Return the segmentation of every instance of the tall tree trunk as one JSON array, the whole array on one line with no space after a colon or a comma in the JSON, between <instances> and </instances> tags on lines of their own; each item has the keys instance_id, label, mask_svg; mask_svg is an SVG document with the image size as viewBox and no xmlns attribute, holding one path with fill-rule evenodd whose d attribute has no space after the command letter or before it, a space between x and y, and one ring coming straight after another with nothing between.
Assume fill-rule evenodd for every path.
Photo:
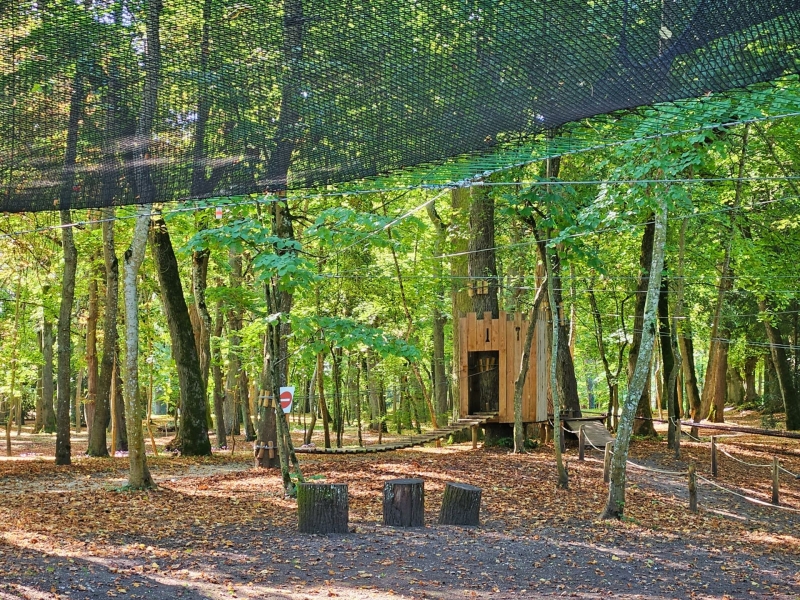
<instances>
[{"instance_id":1,"label":"tall tree trunk","mask_svg":"<svg viewBox=\"0 0 800 600\"><path fill-rule=\"evenodd\" d=\"M499 317L498 284L495 245L495 208L494 199L485 185L471 188L469 256L468 260L469 280L472 291L472 310L480 320L488 312L494 320ZM476 388L478 395L477 404L482 412L499 412L499 360L494 365L478 374Z\"/></svg>"},{"instance_id":2,"label":"tall tree trunk","mask_svg":"<svg viewBox=\"0 0 800 600\"><path fill-rule=\"evenodd\" d=\"M43 429L45 433L56 433L56 416L54 408L54 398L55 392L53 354L53 326L52 322L48 320L46 313L43 318L42 333L42 349L43 361L42 384L43 412Z\"/></svg>"},{"instance_id":3,"label":"tall tree trunk","mask_svg":"<svg viewBox=\"0 0 800 600\"><path fill-rule=\"evenodd\" d=\"M460 342L458 333L459 319L465 316L471 309L472 303L467 291L469 286L468 251L469 236L468 223L464 217L469 213L470 198L469 189L461 187L452 190L451 194L452 222L449 228L450 240L449 238L450 251L453 255L450 259L451 289L451 301L453 320L453 365L451 377L451 387L453 400L453 419L457 420L461 415L460 399L462 386L468 383L460 380Z\"/></svg>"},{"instance_id":4,"label":"tall tree trunk","mask_svg":"<svg viewBox=\"0 0 800 600\"><path fill-rule=\"evenodd\" d=\"M435 282L432 315L433 358L432 363L434 407L438 415L443 416L446 424L447 402L447 377L445 361L445 330L446 318L441 308L444 304L444 292L443 265L441 255L446 242L447 228L436 209L435 202L430 202L427 207L429 218L434 226L436 235L434 241L434 276ZM456 326L455 331L459 331Z\"/></svg>"},{"instance_id":5,"label":"tall tree trunk","mask_svg":"<svg viewBox=\"0 0 800 600\"><path fill-rule=\"evenodd\" d=\"M662 278L657 308L659 328L659 337L661 353L661 371L662 377L659 383L661 390L661 397L666 402L668 414L668 448L674 448L676 431L675 420L679 412L676 402L677 398L675 371L675 355L673 351L673 342L671 334L671 325L669 313L668 290L668 278Z\"/></svg>"},{"instance_id":6,"label":"tall tree trunk","mask_svg":"<svg viewBox=\"0 0 800 600\"><path fill-rule=\"evenodd\" d=\"M770 345L770 353L777 377L777 381L786 416L786 430L800 430L800 396L794 384L790 364L786 351L786 346L783 341L780 331L766 318L764 322L767 335ZM769 312L766 300L762 299L759 303L760 312L767 314Z\"/></svg>"},{"instance_id":7,"label":"tall tree trunk","mask_svg":"<svg viewBox=\"0 0 800 600\"><path fill-rule=\"evenodd\" d=\"M85 407L87 424L87 438L91 439L92 429L96 403L98 379L99 375L96 340L98 316L98 289L97 280L93 272L89 284L88 313L87 319L86 342L87 395L86 393Z\"/></svg>"},{"instance_id":8,"label":"tall tree trunk","mask_svg":"<svg viewBox=\"0 0 800 600\"><path fill-rule=\"evenodd\" d=\"M337 448L342 448L342 438L344 422L343 420L342 399L341 389L342 385L341 365L342 349L340 348L331 347L332 375L334 389L333 408L334 406L333 422L336 435L336 442Z\"/></svg>"},{"instance_id":9,"label":"tall tree trunk","mask_svg":"<svg viewBox=\"0 0 800 600\"><path fill-rule=\"evenodd\" d=\"M650 269L653 259L653 250L655 230L655 224L649 221L645 228L641 244L640 265L641 273L637 287L633 337L628 356L628 374L629 390L638 361L642 339L647 296L653 274ZM648 366L646 371L644 384L640 391L641 395L638 401L636 415L639 419L633 424L633 434L645 436L655 436L656 434L652 421L649 360L652 355L648 354ZM659 270L658 277L659 282L661 274Z\"/></svg>"},{"instance_id":10,"label":"tall tree trunk","mask_svg":"<svg viewBox=\"0 0 800 600\"><path fill-rule=\"evenodd\" d=\"M756 386L756 370L758 363L759 356L748 356L745 360L744 369L745 391L745 396L744 400L746 405L751 405L756 402L758 396Z\"/></svg>"},{"instance_id":11,"label":"tall tree trunk","mask_svg":"<svg viewBox=\"0 0 800 600\"><path fill-rule=\"evenodd\" d=\"M523 393L530 362L530 351L536 329L538 312L547 289L547 279L538 288L535 296L534 303L530 311L528 322L528 327L523 345L523 350L520 362L519 372L514 385L514 396L513 400L514 412L514 453L524 453L524 443L525 437L523 419Z\"/></svg>"},{"instance_id":12,"label":"tall tree trunk","mask_svg":"<svg viewBox=\"0 0 800 600\"><path fill-rule=\"evenodd\" d=\"M147 466L142 423L143 407L140 402L138 361L139 349L139 303L137 278L139 269L143 261L146 247L151 215L150 205L141 205L138 209L133 238L130 246L125 253L123 264L125 318L125 338L126 348L125 363L124 398L129 459L129 471L128 486L132 489L147 489L155 486ZM149 8L148 13L148 34L158 30L158 9ZM149 47L158 39L148 35Z\"/></svg>"},{"instance_id":13,"label":"tall tree trunk","mask_svg":"<svg viewBox=\"0 0 800 600\"><path fill-rule=\"evenodd\" d=\"M173 354L179 379L181 420L177 435L177 444L183 456L203 456L211 454L211 448L207 427L207 401L191 321L183 293L178 265L167 227L160 213L152 222L151 237L152 253L159 281L166 320L169 328Z\"/></svg>"},{"instance_id":14,"label":"tall tree trunk","mask_svg":"<svg viewBox=\"0 0 800 600\"><path fill-rule=\"evenodd\" d=\"M55 461L57 465L67 465L71 463L71 450L69 418L71 398L70 370L71 356L71 315L73 307L77 264L77 250L74 243L70 209L76 176L77 150L79 127L85 93L82 73L80 68L76 68L70 102L62 185L59 197L59 204L62 229L62 247L64 263L61 298L57 330L58 354L58 370Z\"/></svg>"},{"instance_id":15,"label":"tall tree trunk","mask_svg":"<svg viewBox=\"0 0 800 600\"><path fill-rule=\"evenodd\" d=\"M568 488L568 475L563 462L561 447L561 441L563 434L561 416L561 392L558 378L556 361L551 361L550 368L550 382L553 405L553 427L554 433L553 437L557 471L557 487L564 489ZM554 288L555 284L550 249L545 251L545 270L548 282L554 282L547 286L552 325L552 345L551 356L557 355L561 330L559 312L559 307ZM555 255L557 250L552 250Z\"/></svg>"},{"instance_id":16,"label":"tall tree trunk","mask_svg":"<svg viewBox=\"0 0 800 600\"><path fill-rule=\"evenodd\" d=\"M203 388L207 394L211 359L211 353L210 340L212 327L210 314L206 300L207 276L210 253L209 249L192 252L192 281L194 301L194 309L197 315L197 329L195 333L196 343L200 366Z\"/></svg>"},{"instance_id":17,"label":"tall tree trunk","mask_svg":"<svg viewBox=\"0 0 800 600\"><path fill-rule=\"evenodd\" d=\"M223 318L222 301L218 300L216 307L214 325L214 336L215 342L211 347L212 356L211 363L211 369L213 377L213 404L216 424L217 447L222 448L227 447L226 428L224 413L224 403L225 397L222 370L222 355L220 345L221 338L223 331Z\"/></svg>"},{"instance_id":18,"label":"tall tree trunk","mask_svg":"<svg viewBox=\"0 0 800 600\"><path fill-rule=\"evenodd\" d=\"M607 428L611 431L615 431L618 406L619 378L622 369L624 358L624 351L627 344L627 335L619 348L616 373L612 373L605 345L602 318L594 291L594 277L592 277L587 291L595 327L595 335L600 356L604 367L604 371L609 392L609 400L607 412ZM624 315L621 315L620 322L624 324Z\"/></svg>"},{"instance_id":19,"label":"tall tree trunk","mask_svg":"<svg viewBox=\"0 0 800 600\"><path fill-rule=\"evenodd\" d=\"M664 261L667 227L667 209L665 200L659 198L659 207L655 215L652 249L652 259L648 270L650 274L646 296L640 340L633 375L630 379L614 446L608 499L602 519L621 518L624 513L626 484L626 468L630 439L633 432L635 416L643 391L647 384L649 368L656 335L656 316L661 277Z\"/></svg>"},{"instance_id":20,"label":"tall tree trunk","mask_svg":"<svg viewBox=\"0 0 800 600\"><path fill-rule=\"evenodd\" d=\"M324 390L324 355L321 351L317 356L317 365L316 369L319 374L317 381L319 401L320 413L322 417L324 436L324 446L326 449L331 448L330 431L330 417Z\"/></svg>"},{"instance_id":21,"label":"tall tree trunk","mask_svg":"<svg viewBox=\"0 0 800 600\"><path fill-rule=\"evenodd\" d=\"M724 410L727 388L727 364L730 332L724 321L723 312L726 300L726 294L733 288L734 274L732 264L732 245L736 230L736 226L732 219L724 256L716 305L711 332L711 344L702 395L701 417L708 416L714 422L724 422ZM735 215L741 201L749 138L750 124L744 126L741 152L738 165L737 178L731 216Z\"/></svg>"}]
</instances>

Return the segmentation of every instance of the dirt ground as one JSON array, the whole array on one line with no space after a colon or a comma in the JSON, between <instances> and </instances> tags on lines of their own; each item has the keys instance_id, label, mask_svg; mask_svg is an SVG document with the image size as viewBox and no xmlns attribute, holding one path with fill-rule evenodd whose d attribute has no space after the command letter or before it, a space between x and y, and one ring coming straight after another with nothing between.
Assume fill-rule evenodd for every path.
<instances>
[{"instance_id":1,"label":"dirt ground","mask_svg":"<svg viewBox=\"0 0 800 600\"><path fill-rule=\"evenodd\" d=\"M699 481L699 514L688 513L687 477L629 468L625 521L598 521L607 494L602 479L602 456L593 450L579 463L576 448L567 448L570 490L556 490L551 446L519 456L497 449L472 449L470 444L353 456L301 456L304 475L315 480L349 484L351 534L322 536L297 534L296 501L284 497L278 473L253 469L248 450L240 441L236 452L222 451L207 459L148 457L159 489L143 493L124 492L127 458L81 459L82 436L74 438L72 467L55 467L51 460L53 437L24 434L14 442L15 457L0 462L0 599L23 598L267 598L299 600L322 598L364 599L606 597L655 599L682 598L800 598L800 482L783 473L780 508L769 506L772 472L767 468L749 466L722 456L717 486ZM387 479L414 476L425 480L426 527L406 530L382 526L382 486ZM776 454L787 471L800 473L800 442L739 436L720 439L722 449L750 465L768 464ZM445 482L467 482L483 488L480 528L461 528L436 524ZM700 442L683 442L681 461L674 461L664 442L634 442L632 461L660 471L682 471L693 461L701 475L710 479L707 437ZM766 502L751 503L730 491Z\"/></svg>"}]
</instances>

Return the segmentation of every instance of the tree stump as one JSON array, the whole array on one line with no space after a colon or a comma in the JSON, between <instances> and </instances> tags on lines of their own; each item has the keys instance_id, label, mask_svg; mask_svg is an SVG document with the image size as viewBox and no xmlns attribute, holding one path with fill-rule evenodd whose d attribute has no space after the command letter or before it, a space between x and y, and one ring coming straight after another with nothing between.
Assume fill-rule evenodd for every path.
<instances>
[{"instance_id":1,"label":"tree stump","mask_svg":"<svg viewBox=\"0 0 800 600\"><path fill-rule=\"evenodd\" d=\"M396 479L385 482L384 489L383 509L384 525L400 527L424 527L424 483L422 479L412 478L414 479Z\"/></svg>"},{"instance_id":2,"label":"tree stump","mask_svg":"<svg viewBox=\"0 0 800 600\"><path fill-rule=\"evenodd\" d=\"M349 508L348 499L348 488L347 484L300 483L297 489L298 521L298 530L302 533L315 533L319 534L340 533L348 533Z\"/></svg>"},{"instance_id":3,"label":"tree stump","mask_svg":"<svg viewBox=\"0 0 800 600\"><path fill-rule=\"evenodd\" d=\"M482 490L478 487L462 483L454 483L448 482L445 487L439 519L439 524L448 525L478 526Z\"/></svg>"}]
</instances>

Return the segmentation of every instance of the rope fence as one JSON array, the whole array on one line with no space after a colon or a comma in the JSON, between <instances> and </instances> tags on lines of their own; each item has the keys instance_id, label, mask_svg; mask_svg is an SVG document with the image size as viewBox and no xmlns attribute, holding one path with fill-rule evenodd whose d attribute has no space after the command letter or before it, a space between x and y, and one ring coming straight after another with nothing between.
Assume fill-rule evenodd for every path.
<instances>
[{"instance_id":1,"label":"rope fence","mask_svg":"<svg viewBox=\"0 0 800 600\"><path fill-rule=\"evenodd\" d=\"M699 480L729 494L755 504L772 507L791 512L800 513L800 509L780 505L779 497L780 493L780 476L781 472L795 479L800 479L800 474L795 473L780 464L778 457L774 457L772 462L767 464L753 463L740 459L718 445L716 436L711 436L710 443L711 477L716 478L718 474L718 452L733 461L749 468L763 468L771 470L772 488L771 502L766 501L743 494L720 484L712 479L698 473L694 464L690 465L687 470L678 471L652 468L626 459L626 463L629 467L646 472L670 476L688 476L689 492L689 503L690 511L697 512L697 481ZM604 448L600 448L596 445L586 436L583 425L576 431L569 429L561 424L562 431L578 435L579 447L579 461L584 461L584 451L587 444L596 451L604 453L604 461L603 478L605 483L610 483L611 460L614 454L613 449L614 441L608 442ZM682 431L680 432L699 443L704 444L702 440Z\"/></svg>"}]
</instances>

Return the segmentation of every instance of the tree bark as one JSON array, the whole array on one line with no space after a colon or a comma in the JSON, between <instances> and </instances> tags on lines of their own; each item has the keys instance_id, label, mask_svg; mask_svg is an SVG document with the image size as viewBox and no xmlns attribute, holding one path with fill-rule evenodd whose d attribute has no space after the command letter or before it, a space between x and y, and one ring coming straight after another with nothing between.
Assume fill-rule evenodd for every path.
<instances>
[{"instance_id":1,"label":"tree bark","mask_svg":"<svg viewBox=\"0 0 800 600\"><path fill-rule=\"evenodd\" d=\"M470 233L468 262L469 282L472 292L472 310L480 320L488 312L494 320L499 317L498 284L495 245L495 208L494 199L486 186L476 186L471 189L470 217ZM482 412L499 412L499 372L497 362L495 367L480 373L477 377L478 381L476 387L478 394L477 404Z\"/></svg>"},{"instance_id":2,"label":"tree bark","mask_svg":"<svg viewBox=\"0 0 800 600\"><path fill-rule=\"evenodd\" d=\"M54 406L54 399L55 391L53 361L53 326L52 322L48 320L46 313L43 318L42 333L42 350L43 360L42 383L43 421L43 429L45 433L56 433L56 416Z\"/></svg>"},{"instance_id":3,"label":"tree bark","mask_svg":"<svg viewBox=\"0 0 800 600\"><path fill-rule=\"evenodd\" d=\"M222 303L220 299L216 306L216 314L214 324L214 337L216 341L212 347L212 372L214 385L213 392L213 403L216 423L217 447L222 448L227 447L226 428L224 413L224 403L225 397L223 385L222 370L222 355L220 347L220 341L223 330L223 318Z\"/></svg>"},{"instance_id":4,"label":"tree bark","mask_svg":"<svg viewBox=\"0 0 800 600\"><path fill-rule=\"evenodd\" d=\"M744 369L745 391L745 396L744 400L746 405L750 405L756 402L758 396L756 386L756 370L758 363L759 356L748 356L745 360Z\"/></svg>"},{"instance_id":5,"label":"tree bark","mask_svg":"<svg viewBox=\"0 0 800 600\"><path fill-rule=\"evenodd\" d=\"M677 398L677 390L675 374L675 355L673 351L673 342L670 330L671 329L668 298L668 278L662 278L657 308L662 365L661 371L662 377L659 383L661 387L661 397L667 402L668 418L668 448L674 448L676 430L675 421L678 417L679 409L676 404Z\"/></svg>"},{"instance_id":6,"label":"tree bark","mask_svg":"<svg viewBox=\"0 0 800 600\"><path fill-rule=\"evenodd\" d=\"M178 265L167 228L162 216L159 214L152 223L151 238L152 253L159 281L166 320L169 328L173 355L176 365L180 389L180 408L181 412L180 425L177 435L177 444L183 456L205 456L211 454L211 446L207 429L207 401L191 321L183 293Z\"/></svg>"},{"instance_id":7,"label":"tree bark","mask_svg":"<svg viewBox=\"0 0 800 600\"><path fill-rule=\"evenodd\" d=\"M514 453L524 453L524 442L525 436L523 422L523 393L530 362L530 349L535 335L538 313L547 289L547 279L537 289L532 308L529 314L528 325L521 358L519 372L514 385Z\"/></svg>"},{"instance_id":8,"label":"tree bark","mask_svg":"<svg viewBox=\"0 0 800 600\"><path fill-rule=\"evenodd\" d=\"M794 384L791 370L784 343L780 331L766 318L764 322L767 335L770 345L770 354L777 376L778 385L786 416L786 430L800 430L800 397ZM766 300L762 299L759 303L759 308L762 313L769 313Z\"/></svg>"},{"instance_id":9,"label":"tree bark","mask_svg":"<svg viewBox=\"0 0 800 600\"><path fill-rule=\"evenodd\" d=\"M432 363L434 407L439 416L446 417L447 409L447 377L445 361L445 330L446 318L441 309L444 304L444 291L443 265L441 255L446 241L447 227L436 209L435 203L431 202L427 207L427 211L435 230L434 247L434 278L436 282L433 291L432 328L433 354Z\"/></svg>"},{"instance_id":10,"label":"tree bark","mask_svg":"<svg viewBox=\"0 0 800 600\"><path fill-rule=\"evenodd\" d=\"M131 245L125 253L123 273L124 281L125 329L126 354L125 359L124 403L127 416L126 423L129 457L129 469L128 488L140 490L150 488L155 486L147 466L142 425L142 407L139 395L139 372L138 368L139 340L139 312L137 275L144 258L151 215L150 205L141 205L137 211L137 218ZM152 32L153 25L158 23L158 10L149 9L148 14L148 33ZM148 36L152 42L153 37Z\"/></svg>"},{"instance_id":11,"label":"tree bark","mask_svg":"<svg viewBox=\"0 0 800 600\"><path fill-rule=\"evenodd\" d=\"M449 229L449 244L451 253L450 262L451 286L451 300L453 320L453 367L451 375L451 385L453 400L453 419L457 420L461 415L460 399L461 395L461 385L467 385L460 378L460 342L458 332L459 319L471 310L471 299L467 292L469 284L468 255L468 223L464 220L469 211L469 201L470 197L468 188L455 188L451 193L452 222Z\"/></svg>"},{"instance_id":12,"label":"tree bark","mask_svg":"<svg viewBox=\"0 0 800 600\"><path fill-rule=\"evenodd\" d=\"M550 367L550 382L553 405L553 437L557 471L557 487L567 489L569 484L568 475L563 463L561 444L563 433L561 419L561 390L559 389L557 360L551 360ZM547 287L552 326L551 356L557 356L559 346L561 327L557 300L555 290L556 281L553 276L552 263L549 249L545 249L545 271L548 283Z\"/></svg>"},{"instance_id":13,"label":"tree bark","mask_svg":"<svg viewBox=\"0 0 800 600\"><path fill-rule=\"evenodd\" d=\"M71 360L71 316L74 299L77 263L77 250L74 243L71 219L69 210L61 210L62 234L62 244L64 259L64 270L62 284L61 302L59 314L57 332L58 354L57 410L56 427L56 457L55 461L57 465L71 465L71 445L70 436L71 372L70 366Z\"/></svg>"},{"instance_id":14,"label":"tree bark","mask_svg":"<svg viewBox=\"0 0 800 600\"><path fill-rule=\"evenodd\" d=\"M628 356L628 376L629 388L637 364L641 346L646 302L652 273L653 251L655 228L655 224L649 221L645 228L641 244L640 265L641 273L637 287L633 337ZM650 392L650 369L648 360L648 366L645 376L645 382L640 391L641 395L638 401L636 415L639 419L635 421L633 433L637 435L648 436L655 436L656 434L652 421L651 399ZM658 276L659 282L661 274L659 270Z\"/></svg>"},{"instance_id":15,"label":"tree bark","mask_svg":"<svg viewBox=\"0 0 800 600\"><path fill-rule=\"evenodd\" d=\"M646 296L641 336L633 374L630 379L615 442L611 468L608 501L601 518L607 519L620 518L624 515L627 456L635 418L636 409L648 380L649 367L654 345L656 332L656 317L661 275L663 269L667 228L667 211L666 202L659 198L659 206L655 216L653 239L652 259L649 270L650 275Z\"/></svg>"},{"instance_id":16,"label":"tree bark","mask_svg":"<svg viewBox=\"0 0 800 600\"><path fill-rule=\"evenodd\" d=\"M98 378L99 374L98 368L97 347L96 341L98 316L98 290L97 279L93 272L89 284L88 310L86 336L87 390L84 408L87 419L87 437L91 440L91 434L96 402Z\"/></svg>"}]
</instances>

